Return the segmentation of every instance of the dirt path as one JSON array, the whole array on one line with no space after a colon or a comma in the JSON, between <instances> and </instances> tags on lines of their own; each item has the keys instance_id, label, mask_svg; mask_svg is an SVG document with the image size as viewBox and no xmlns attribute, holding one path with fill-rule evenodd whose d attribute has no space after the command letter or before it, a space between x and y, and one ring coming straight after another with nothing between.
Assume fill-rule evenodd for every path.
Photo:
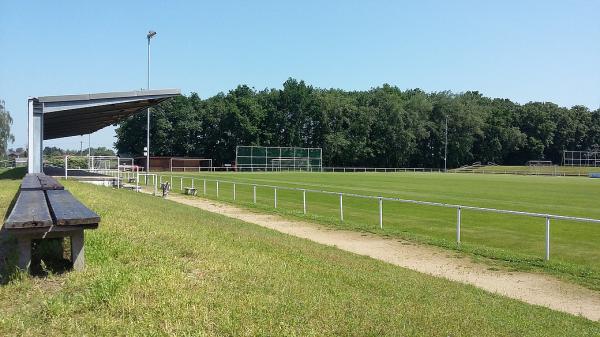
<instances>
[{"instance_id":1,"label":"dirt path","mask_svg":"<svg viewBox=\"0 0 600 337\"><path fill-rule=\"evenodd\" d=\"M467 259L451 258L452 252L443 249L396 239L387 239L379 236L356 232L329 229L312 223L291 220L275 215L256 213L249 210L201 198L193 198L177 195L170 195L167 199L276 230L283 233L307 239L358 254L367 256L423 273L476 286L485 290L529 303L576 315L580 315L594 321L600 321L600 293L583 287L558 280L546 275L532 273L499 271L489 270L487 266L475 263Z\"/></svg>"}]
</instances>

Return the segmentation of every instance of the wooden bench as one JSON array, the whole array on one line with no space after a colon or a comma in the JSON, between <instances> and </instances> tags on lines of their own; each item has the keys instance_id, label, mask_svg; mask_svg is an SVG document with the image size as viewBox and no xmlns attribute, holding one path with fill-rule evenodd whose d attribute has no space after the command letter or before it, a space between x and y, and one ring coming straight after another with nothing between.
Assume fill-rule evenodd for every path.
<instances>
[{"instance_id":1,"label":"wooden bench","mask_svg":"<svg viewBox=\"0 0 600 337\"><path fill-rule=\"evenodd\" d=\"M184 187L184 193L188 195L192 195L196 196L197 195L197 191L196 188L190 187Z\"/></svg>"},{"instance_id":2,"label":"wooden bench","mask_svg":"<svg viewBox=\"0 0 600 337\"><path fill-rule=\"evenodd\" d=\"M23 180L14 205L2 228L17 238L19 258L18 265L21 269L28 270L31 262L31 244L33 239L45 239L71 237L71 254L74 270L81 270L84 266L84 229L96 229L100 221L100 217L77 200L54 178L41 174L27 174Z\"/></svg>"}]
</instances>

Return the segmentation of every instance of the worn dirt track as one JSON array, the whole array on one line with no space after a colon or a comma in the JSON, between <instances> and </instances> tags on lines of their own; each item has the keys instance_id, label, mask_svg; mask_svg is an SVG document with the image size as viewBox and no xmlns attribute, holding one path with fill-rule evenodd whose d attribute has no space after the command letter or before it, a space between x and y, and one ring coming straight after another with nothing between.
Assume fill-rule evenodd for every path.
<instances>
[{"instance_id":1,"label":"worn dirt track","mask_svg":"<svg viewBox=\"0 0 600 337\"><path fill-rule=\"evenodd\" d=\"M469 259L454 257L452 252L436 247L352 231L334 230L312 223L287 219L276 215L259 213L235 206L201 198L194 198L171 194L168 199L177 202L272 229L284 233L341 249L354 253L367 256L419 272L475 286L485 290L528 303L543 306L551 309L585 317L591 320L600 321L600 293L575 284L568 283L543 274L520 272L510 272L499 270L490 270L488 266L473 262Z\"/></svg>"}]
</instances>

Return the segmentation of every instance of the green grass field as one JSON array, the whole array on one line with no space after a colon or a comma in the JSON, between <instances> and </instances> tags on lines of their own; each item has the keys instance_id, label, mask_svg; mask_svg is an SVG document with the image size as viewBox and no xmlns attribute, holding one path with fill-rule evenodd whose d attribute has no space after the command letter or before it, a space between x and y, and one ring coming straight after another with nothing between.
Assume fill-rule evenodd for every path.
<instances>
[{"instance_id":1,"label":"green grass field","mask_svg":"<svg viewBox=\"0 0 600 337\"><path fill-rule=\"evenodd\" d=\"M417 240L454 249L460 249L475 255L506 263L519 269L535 268L563 276L594 289L600 289L600 224L552 220L551 225L551 261L543 261L545 238L545 219L488 213L462 210L461 247L456 246L456 210L386 201L383 206L383 230L378 229L378 201L344 196L344 222L339 221L339 196L307 192L308 214L302 215L302 192L278 190L278 212L290 216L302 217L340 228L367 231ZM594 218L600 219L600 179L565 177L539 177L535 176L413 173L222 173L200 174L185 173L189 177L196 177L195 184L202 195L202 178L236 181L237 204L273 212L273 188L257 188L257 205L252 204L252 188L240 182L354 193L363 195L384 196L484 207ZM219 200L232 202L232 184L221 182ZM207 194L208 198L216 198L215 182L207 181ZM173 183L175 192L179 192L180 181L177 177ZM183 184L190 187L191 181L188 177Z\"/></svg>"},{"instance_id":2,"label":"green grass field","mask_svg":"<svg viewBox=\"0 0 600 337\"><path fill-rule=\"evenodd\" d=\"M597 336L600 332L599 323L487 293L474 287L432 277L256 226L147 195L68 181L64 184L79 199L102 216L100 228L86 233L86 271L50 275L44 278L30 277L6 269L2 271L4 284L0 286L0 335L5 336L150 336L285 335L306 336L339 335L374 336L390 335L401 336ZM18 187L19 180L0 179L0 211L4 214Z\"/></svg>"}]
</instances>

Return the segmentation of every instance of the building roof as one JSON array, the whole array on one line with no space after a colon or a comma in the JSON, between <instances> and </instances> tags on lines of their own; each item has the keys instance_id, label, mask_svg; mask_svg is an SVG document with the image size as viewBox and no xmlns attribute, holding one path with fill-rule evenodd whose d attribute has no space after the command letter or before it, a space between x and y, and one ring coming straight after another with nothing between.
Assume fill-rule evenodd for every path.
<instances>
[{"instance_id":1,"label":"building roof","mask_svg":"<svg viewBox=\"0 0 600 337\"><path fill-rule=\"evenodd\" d=\"M74 95L46 96L33 98L34 105L43 112L43 140L80 135L92 133L105 127L114 124L123 119L142 110L155 105L169 98L180 95L180 89L163 89L159 90L151 90Z\"/></svg>"}]
</instances>

